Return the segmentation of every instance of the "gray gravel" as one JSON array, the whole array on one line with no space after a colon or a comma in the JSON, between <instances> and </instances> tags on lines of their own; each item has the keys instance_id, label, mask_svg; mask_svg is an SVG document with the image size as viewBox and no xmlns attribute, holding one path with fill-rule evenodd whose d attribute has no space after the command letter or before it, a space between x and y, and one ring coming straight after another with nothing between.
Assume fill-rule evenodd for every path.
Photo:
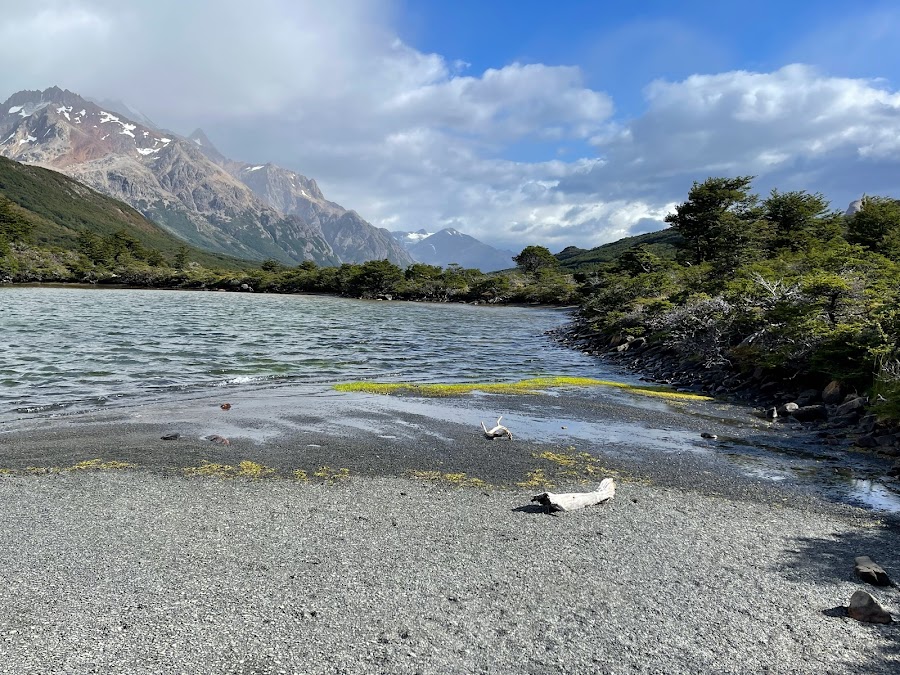
<instances>
[{"instance_id":1,"label":"gray gravel","mask_svg":"<svg viewBox=\"0 0 900 675\"><path fill-rule=\"evenodd\" d=\"M862 511L797 508L788 500L750 503L673 488L625 483L611 504L551 517L529 507L530 490L453 488L405 478L359 477L335 484L183 478L144 470L0 477L0 673L895 673L900 671L900 624L872 627L842 617L838 609L861 584L853 578L853 556L867 553L899 579L895 528ZM871 589L897 615L898 590Z\"/></svg>"}]
</instances>

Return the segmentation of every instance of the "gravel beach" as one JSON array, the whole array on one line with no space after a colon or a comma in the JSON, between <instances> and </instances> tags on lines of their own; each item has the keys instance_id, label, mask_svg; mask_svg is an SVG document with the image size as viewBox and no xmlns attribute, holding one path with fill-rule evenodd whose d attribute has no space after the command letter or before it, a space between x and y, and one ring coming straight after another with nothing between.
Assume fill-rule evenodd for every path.
<instances>
[{"instance_id":1,"label":"gravel beach","mask_svg":"<svg viewBox=\"0 0 900 675\"><path fill-rule=\"evenodd\" d=\"M635 424L632 442L647 442L637 431L655 429L667 451L637 457L627 451L629 441L593 443L576 432L611 401L601 395L590 398L475 398L437 403L368 397L321 397L299 403L239 401L227 417L205 400L167 410L118 412L3 430L0 447L0 673L896 673L900 668L900 625L859 624L840 609L863 584L853 576L853 557L868 554L899 580L897 518L852 507L730 470L714 455L678 450L679 435L716 428L710 414L689 415L658 404L632 403L601 419L606 426ZM616 475L619 492L608 504L550 517L529 502L540 491L535 469L558 490L591 490L603 475ZM498 409L525 435L512 441L486 441L471 424ZM549 435L533 407L567 414L573 437ZM895 588L866 588L900 619L900 592ZM243 460L272 471L262 478L222 477L239 471ZM72 468L90 459L131 463L135 468L102 468L101 462ZM227 446L202 439L214 431L231 438ZM189 476L213 463L221 470ZM175 441L161 441L164 433L180 433ZM720 416L720 432L733 422Z\"/></svg>"}]
</instances>

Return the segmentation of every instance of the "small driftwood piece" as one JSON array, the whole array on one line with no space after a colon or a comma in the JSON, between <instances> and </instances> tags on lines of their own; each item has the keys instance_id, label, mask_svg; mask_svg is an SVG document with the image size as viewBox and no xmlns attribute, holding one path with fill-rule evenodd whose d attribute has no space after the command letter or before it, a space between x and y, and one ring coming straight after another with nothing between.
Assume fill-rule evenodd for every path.
<instances>
[{"instance_id":1,"label":"small driftwood piece","mask_svg":"<svg viewBox=\"0 0 900 675\"><path fill-rule=\"evenodd\" d=\"M488 430L483 421L482 420L481 424L485 437L491 440L502 437L506 437L510 440L512 440L512 434L508 428L500 424L502 418L502 414L497 420L496 426Z\"/></svg>"},{"instance_id":2,"label":"small driftwood piece","mask_svg":"<svg viewBox=\"0 0 900 675\"><path fill-rule=\"evenodd\" d=\"M562 493L558 494L547 492L533 496L531 502L537 502L544 507L549 514L556 511L570 511L579 509L584 507L603 503L611 499L615 493L615 484L613 478L605 478L594 492L584 493Z\"/></svg>"}]
</instances>

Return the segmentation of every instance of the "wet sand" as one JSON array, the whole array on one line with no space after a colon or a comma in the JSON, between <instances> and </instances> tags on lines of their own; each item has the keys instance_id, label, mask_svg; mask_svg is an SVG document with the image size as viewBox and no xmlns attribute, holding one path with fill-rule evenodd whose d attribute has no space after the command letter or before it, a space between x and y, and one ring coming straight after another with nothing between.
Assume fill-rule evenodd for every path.
<instances>
[{"instance_id":1,"label":"wet sand","mask_svg":"<svg viewBox=\"0 0 900 675\"><path fill-rule=\"evenodd\" d=\"M0 496L0 672L133 673L453 672L886 673L900 669L900 626L866 626L842 616L839 608L861 584L853 575L853 557L867 554L900 579L895 517L849 506L813 485L759 478L698 435L703 430L761 446L776 444L781 432L734 409L711 403L685 408L603 392L534 397L480 396L442 401L335 394L322 390L228 396L233 408L223 412L217 399L191 399L174 406L147 406L10 426L0 430ZM620 489L611 503L557 516L547 516L529 502L543 479L559 490L588 490L605 475L616 475ZM274 470L263 479L187 476L185 470L215 464L238 468L243 460ZM478 422L492 423L500 413L514 434L513 441L483 439ZM66 470L90 459L131 463L135 469ZM900 618L898 589L869 589ZM229 438L228 446L203 439L212 433Z\"/></svg>"}]
</instances>

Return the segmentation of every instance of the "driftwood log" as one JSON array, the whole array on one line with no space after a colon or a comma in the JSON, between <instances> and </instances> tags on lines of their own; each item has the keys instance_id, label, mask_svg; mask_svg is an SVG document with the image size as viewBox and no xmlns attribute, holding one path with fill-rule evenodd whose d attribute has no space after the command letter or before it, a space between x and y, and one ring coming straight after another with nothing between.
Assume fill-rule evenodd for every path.
<instances>
[{"instance_id":1,"label":"driftwood log","mask_svg":"<svg viewBox=\"0 0 900 675\"><path fill-rule=\"evenodd\" d=\"M502 418L502 414L497 420L496 426L488 430L483 421L482 420L481 424L485 437L491 440L502 437L506 437L510 440L512 440L512 434L508 428L500 424Z\"/></svg>"},{"instance_id":2,"label":"driftwood log","mask_svg":"<svg viewBox=\"0 0 900 675\"><path fill-rule=\"evenodd\" d=\"M603 503L611 499L615 493L615 484L613 478L605 478L600 484L596 491L585 493L553 493L547 492L533 496L531 502L537 502L544 507L549 514L556 511L570 511L579 509L584 507Z\"/></svg>"}]
</instances>

